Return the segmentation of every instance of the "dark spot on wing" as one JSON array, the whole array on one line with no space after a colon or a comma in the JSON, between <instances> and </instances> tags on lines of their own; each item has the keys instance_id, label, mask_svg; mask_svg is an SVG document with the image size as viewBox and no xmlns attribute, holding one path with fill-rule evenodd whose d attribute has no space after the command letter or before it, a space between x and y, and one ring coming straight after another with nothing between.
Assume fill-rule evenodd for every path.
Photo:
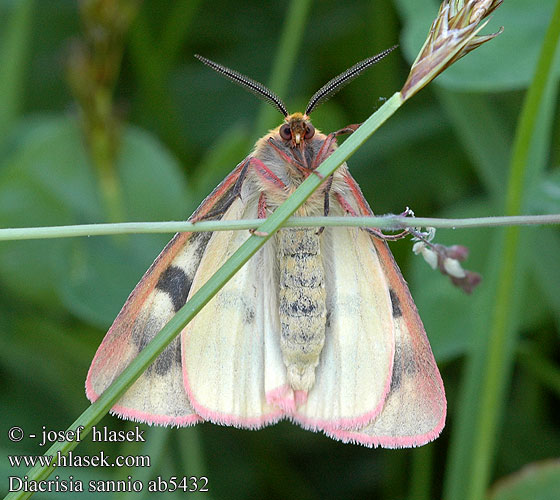
<instances>
[{"instance_id":1,"label":"dark spot on wing","mask_svg":"<svg viewBox=\"0 0 560 500\"><path fill-rule=\"evenodd\" d=\"M180 338L176 337L164 350L156 359L148 369L149 371L154 370L157 375L163 376L169 371L174 364L181 364L181 353Z\"/></svg>"},{"instance_id":2,"label":"dark spot on wing","mask_svg":"<svg viewBox=\"0 0 560 500\"><path fill-rule=\"evenodd\" d=\"M171 265L162 273L156 285L157 289L168 294L172 301L174 310L176 312L185 304L192 282L192 281L181 268Z\"/></svg>"},{"instance_id":3,"label":"dark spot on wing","mask_svg":"<svg viewBox=\"0 0 560 500\"><path fill-rule=\"evenodd\" d=\"M398 297L395 291L391 288L389 288L390 297L392 306L392 313L394 318L396 318L402 316L402 311L399 298Z\"/></svg>"},{"instance_id":4,"label":"dark spot on wing","mask_svg":"<svg viewBox=\"0 0 560 500\"><path fill-rule=\"evenodd\" d=\"M201 260L209 240L212 234L211 232L200 232L192 235L190 240L190 244L191 243L196 245L196 254L198 262Z\"/></svg>"},{"instance_id":5,"label":"dark spot on wing","mask_svg":"<svg viewBox=\"0 0 560 500\"><path fill-rule=\"evenodd\" d=\"M244 323L248 324L254 322L255 318L255 311L253 307L247 306L244 309L244 315L243 319Z\"/></svg>"},{"instance_id":6,"label":"dark spot on wing","mask_svg":"<svg viewBox=\"0 0 560 500\"><path fill-rule=\"evenodd\" d=\"M164 350L148 368L145 372L150 375L155 373L161 376L167 373L174 363L179 365L181 362L180 338L176 338L171 344L167 346ZM142 351L161 329L164 325L160 321L150 318L146 321L140 320L136 322L132 330L132 339L138 349L138 353Z\"/></svg>"},{"instance_id":7,"label":"dark spot on wing","mask_svg":"<svg viewBox=\"0 0 560 500\"><path fill-rule=\"evenodd\" d=\"M157 321L149 317L147 320L145 316L139 316L135 322L132 329L132 339L137 348L140 353L155 336L163 326Z\"/></svg>"},{"instance_id":8,"label":"dark spot on wing","mask_svg":"<svg viewBox=\"0 0 560 500\"><path fill-rule=\"evenodd\" d=\"M395 347L395 353L393 365L393 370L390 388L390 392L398 390L401 386L403 377L413 377L417 371L416 362L412 349L409 345L405 344L403 345L397 344Z\"/></svg>"},{"instance_id":9,"label":"dark spot on wing","mask_svg":"<svg viewBox=\"0 0 560 500\"><path fill-rule=\"evenodd\" d=\"M400 345L395 345L395 352L393 364L393 369L391 382L390 387L390 392L396 391L400 387L402 380L402 354L401 350Z\"/></svg>"}]
</instances>

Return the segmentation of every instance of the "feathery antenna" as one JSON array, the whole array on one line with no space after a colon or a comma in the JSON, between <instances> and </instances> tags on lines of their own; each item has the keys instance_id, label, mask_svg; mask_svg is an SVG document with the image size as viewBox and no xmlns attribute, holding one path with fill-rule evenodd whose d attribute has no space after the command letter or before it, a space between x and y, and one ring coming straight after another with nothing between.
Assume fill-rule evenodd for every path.
<instances>
[{"instance_id":1,"label":"feathery antenna","mask_svg":"<svg viewBox=\"0 0 560 500\"><path fill-rule=\"evenodd\" d=\"M387 55L397 47L396 45L376 55L359 62L331 80L316 92L311 98L304 114L309 115L318 105L327 100L356 77L363 71L379 61Z\"/></svg>"},{"instance_id":2,"label":"feathery antenna","mask_svg":"<svg viewBox=\"0 0 560 500\"><path fill-rule=\"evenodd\" d=\"M194 56L200 61L237 84L248 89L257 96L267 101L277 108L284 116L288 116L288 112L286 107L282 100L277 95L262 84L234 70L228 68L199 55L197 54Z\"/></svg>"}]
</instances>

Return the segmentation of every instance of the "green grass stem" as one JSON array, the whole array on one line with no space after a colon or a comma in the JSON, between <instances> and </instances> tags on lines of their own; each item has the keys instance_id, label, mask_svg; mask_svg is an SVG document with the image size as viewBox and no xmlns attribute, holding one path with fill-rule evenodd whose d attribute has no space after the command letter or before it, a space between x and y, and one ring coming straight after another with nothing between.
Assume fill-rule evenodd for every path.
<instances>
[{"instance_id":1,"label":"green grass stem","mask_svg":"<svg viewBox=\"0 0 560 500\"><path fill-rule=\"evenodd\" d=\"M306 23L311 5L311 0L292 0L288 7L284 24L273 65L270 78L268 84L269 88L282 97L286 95L289 83L292 79L293 70L298 57L305 32ZM278 124L278 112L269 105L263 103L256 121L255 132L262 136L262 131L267 130Z\"/></svg>"},{"instance_id":2,"label":"green grass stem","mask_svg":"<svg viewBox=\"0 0 560 500\"><path fill-rule=\"evenodd\" d=\"M27 55L28 47L32 33L32 23L34 12L34 0L22 0L15 3L10 17L0 38L0 77L0 123L0 144L5 136L10 126L18 116L23 102L23 96L25 89L24 76L28 66L28 59Z\"/></svg>"},{"instance_id":3,"label":"green grass stem","mask_svg":"<svg viewBox=\"0 0 560 500\"><path fill-rule=\"evenodd\" d=\"M521 264L525 236L518 227L510 227L503 232L494 250L498 267L493 280L488 281L487 300L493 304L476 322L481 332L473 349L465 371L462 397L450 450L450 457L443 498L457 500L480 500L484 498L489 481L494 459L495 444L499 434L501 413L514 358L513 354L516 345L524 270ZM544 108L551 101L544 99L554 85L553 69L560 36L560 1L557 1L543 44L533 80L527 93L515 136L506 197L505 208L506 215L515 215L527 210L527 198L545 166L543 149L550 146L542 140L549 137L549 123L543 125Z\"/></svg>"},{"instance_id":4,"label":"green grass stem","mask_svg":"<svg viewBox=\"0 0 560 500\"><path fill-rule=\"evenodd\" d=\"M10 228L0 229L0 241L60 238L125 234L136 234L217 231L257 229L262 223L262 219L246 219L244 220L218 221L204 221L193 223L186 221L154 222L142 222L74 225L42 227ZM527 225L553 225L560 224L560 214L546 214L542 215L502 216L456 219L438 218L408 217L391 215L366 217L345 217L339 216L317 217L293 217L285 222L284 227L335 227L339 226L379 228L389 230L399 230L409 227L428 227L454 229Z\"/></svg>"}]
</instances>

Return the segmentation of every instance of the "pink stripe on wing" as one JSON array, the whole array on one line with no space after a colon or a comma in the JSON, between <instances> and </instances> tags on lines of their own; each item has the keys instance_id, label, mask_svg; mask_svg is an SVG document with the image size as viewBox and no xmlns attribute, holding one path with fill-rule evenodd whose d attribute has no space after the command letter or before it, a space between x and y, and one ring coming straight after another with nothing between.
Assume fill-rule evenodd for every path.
<instances>
[{"instance_id":1,"label":"pink stripe on wing","mask_svg":"<svg viewBox=\"0 0 560 500\"><path fill-rule=\"evenodd\" d=\"M179 417L175 417L164 415L156 415L116 405L110 410L110 413L124 419L130 419L139 422L164 426L174 426L181 427L194 425L204 420L198 414L191 414Z\"/></svg>"},{"instance_id":2,"label":"pink stripe on wing","mask_svg":"<svg viewBox=\"0 0 560 500\"><path fill-rule=\"evenodd\" d=\"M426 433L412 436L372 436L362 433L358 430L347 430L341 429L325 430L325 434L330 437L346 443L360 444L368 447L399 448L412 447L421 446L430 442L437 438L440 434L445 424L445 411L441 420L434 429Z\"/></svg>"},{"instance_id":3,"label":"pink stripe on wing","mask_svg":"<svg viewBox=\"0 0 560 500\"><path fill-rule=\"evenodd\" d=\"M243 417L239 415L231 414L208 408L198 402L190 386L184 364L183 362L183 377L184 385L189 401L195 412L204 419L216 424L233 426L241 428L246 428L254 430L277 422L285 417L285 411L279 408L272 409L268 412L264 412L260 415L251 417Z\"/></svg>"},{"instance_id":4,"label":"pink stripe on wing","mask_svg":"<svg viewBox=\"0 0 560 500\"><path fill-rule=\"evenodd\" d=\"M296 402L294 399L294 392L288 383L281 386L266 393L266 400L269 405L279 407L285 414L292 414L296 409Z\"/></svg>"}]
</instances>

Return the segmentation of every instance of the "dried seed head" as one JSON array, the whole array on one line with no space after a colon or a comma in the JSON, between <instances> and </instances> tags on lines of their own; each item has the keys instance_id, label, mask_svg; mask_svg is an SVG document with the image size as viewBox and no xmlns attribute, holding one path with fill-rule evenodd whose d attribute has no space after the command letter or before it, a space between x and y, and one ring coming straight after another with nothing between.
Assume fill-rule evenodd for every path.
<instances>
[{"instance_id":1,"label":"dried seed head","mask_svg":"<svg viewBox=\"0 0 560 500\"><path fill-rule=\"evenodd\" d=\"M479 32L488 22L479 23L499 6L503 0L444 0L437 16L432 25L425 43L413 64L408 78L400 93L405 101L435 78L448 67L469 52L497 36L503 31L503 27L495 33L479 36Z\"/></svg>"}]
</instances>

